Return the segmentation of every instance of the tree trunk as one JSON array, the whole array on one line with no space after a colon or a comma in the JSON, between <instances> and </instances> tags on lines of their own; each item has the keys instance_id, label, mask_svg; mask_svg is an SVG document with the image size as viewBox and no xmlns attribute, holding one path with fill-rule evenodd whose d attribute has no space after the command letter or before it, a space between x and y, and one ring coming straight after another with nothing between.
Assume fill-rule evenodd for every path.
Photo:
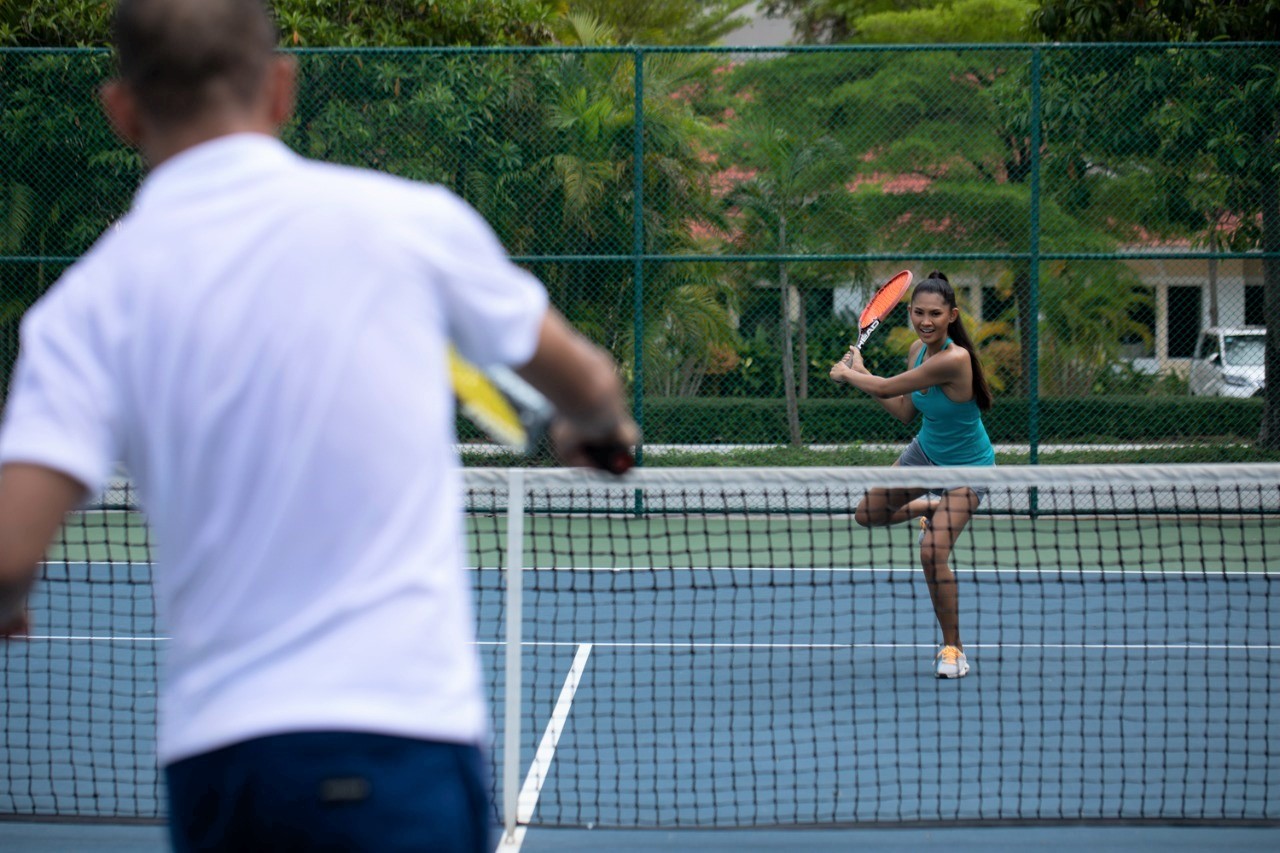
<instances>
[{"instance_id":1,"label":"tree trunk","mask_svg":"<svg viewBox=\"0 0 1280 853\"><path fill-rule=\"evenodd\" d=\"M1036 380L1032 375L1032 348L1028 345L1031 338L1031 330L1037 321L1032 311L1031 300L1031 280L1029 266L1022 262L1016 262L1013 286L1017 315L1020 357L1019 394L1028 399L1031 395L1032 382Z\"/></svg>"},{"instance_id":2,"label":"tree trunk","mask_svg":"<svg viewBox=\"0 0 1280 853\"><path fill-rule=\"evenodd\" d=\"M799 363L799 399L807 399L809 395L809 366L807 354L807 293L802 289L797 289L796 295L798 307L797 322L797 344Z\"/></svg>"},{"instance_id":3,"label":"tree trunk","mask_svg":"<svg viewBox=\"0 0 1280 853\"><path fill-rule=\"evenodd\" d=\"M784 260L779 266L779 282L781 313L782 349L782 362L786 410L789 434L792 445L798 447L802 444L799 419L794 358L794 347L790 315L790 304L791 290L787 265ZM786 222L784 217L779 223L779 253L784 255L786 246Z\"/></svg>"}]
</instances>

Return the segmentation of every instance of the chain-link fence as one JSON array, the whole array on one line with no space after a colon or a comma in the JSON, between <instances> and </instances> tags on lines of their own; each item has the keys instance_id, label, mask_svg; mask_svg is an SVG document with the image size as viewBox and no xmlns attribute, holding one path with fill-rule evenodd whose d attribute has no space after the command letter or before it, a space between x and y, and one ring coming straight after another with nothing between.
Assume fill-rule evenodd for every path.
<instances>
[{"instance_id":1,"label":"chain-link fence","mask_svg":"<svg viewBox=\"0 0 1280 853\"><path fill-rule=\"evenodd\" d=\"M1225 458L1257 436L1262 410L1263 330L1280 298L1280 51L1275 44L696 49L692 48L325 50L299 52L302 81L296 119L284 132L286 143L307 156L379 169L453 187L487 217L512 255L545 281L554 302L578 328L613 351L624 368L652 458L659 446L896 444L913 434L864 395L828 381L827 369L851 342L863 300L880 280L900 268L945 271L954 285L997 396L986 423L994 441L1033 461L1062 444L1189 447L1199 459ZM6 376L17 350L17 320L28 305L126 209L142 173L137 158L113 138L96 104L95 86L111 72L110 55L99 51L0 50L0 351ZM904 307L867 346L867 362L877 372L898 372L911 338Z\"/></svg>"}]
</instances>

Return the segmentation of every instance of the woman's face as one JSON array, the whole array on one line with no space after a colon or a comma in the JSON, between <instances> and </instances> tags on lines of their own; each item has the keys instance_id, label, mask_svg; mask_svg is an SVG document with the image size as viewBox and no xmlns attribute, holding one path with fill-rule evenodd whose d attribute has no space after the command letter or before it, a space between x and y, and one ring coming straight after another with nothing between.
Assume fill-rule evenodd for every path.
<instances>
[{"instance_id":1,"label":"woman's face","mask_svg":"<svg viewBox=\"0 0 1280 853\"><path fill-rule=\"evenodd\" d=\"M946 301L939 293L921 293L914 296L910 304L910 316L912 325L919 338L927 344L941 344L946 338L949 325L958 315L958 309L949 307Z\"/></svg>"}]
</instances>

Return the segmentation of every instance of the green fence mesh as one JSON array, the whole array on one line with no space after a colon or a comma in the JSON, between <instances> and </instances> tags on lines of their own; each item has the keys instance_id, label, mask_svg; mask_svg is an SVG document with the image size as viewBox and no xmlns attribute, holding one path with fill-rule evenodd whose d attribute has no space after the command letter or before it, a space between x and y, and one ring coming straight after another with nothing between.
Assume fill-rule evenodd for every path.
<instances>
[{"instance_id":1,"label":"green fence mesh","mask_svg":"<svg viewBox=\"0 0 1280 853\"><path fill-rule=\"evenodd\" d=\"M302 81L296 119L283 133L287 143L307 156L379 169L453 187L488 218L512 255L545 281L554 302L578 328L613 351L624 368L651 460L665 445L890 445L912 434L864 396L829 382L826 370L850 343L862 302L876 283L898 269L949 274L997 394L988 429L1010 455L1034 460L1065 445L1194 447L1200 459L1226 458L1256 437L1262 412L1264 280L1280 289L1280 59L1276 44L686 49L678 48L337 50L299 51ZM0 54L0 356L7 377L22 312L128 205L142 173L137 158L113 138L95 102L96 85L110 73L110 56L102 51L6 50ZM903 310L866 350L873 370L897 371L911 337Z\"/></svg>"}]
</instances>

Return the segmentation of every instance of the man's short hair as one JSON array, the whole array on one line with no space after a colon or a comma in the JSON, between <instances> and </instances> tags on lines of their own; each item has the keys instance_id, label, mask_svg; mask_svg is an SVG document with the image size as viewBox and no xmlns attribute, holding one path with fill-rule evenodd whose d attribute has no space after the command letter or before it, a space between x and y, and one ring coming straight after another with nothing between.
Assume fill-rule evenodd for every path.
<instances>
[{"instance_id":1,"label":"man's short hair","mask_svg":"<svg viewBox=\"0 0 1280 853\"><path fill-rule=\"evenodd\" d=\"M145 117L167 126L190 120L210 109L227 106L248 106L258 95L278 38L275 25L262 0L119 0L113 22L113 36L120 78L134 94Z\"/></svg>"}]
</instances>

